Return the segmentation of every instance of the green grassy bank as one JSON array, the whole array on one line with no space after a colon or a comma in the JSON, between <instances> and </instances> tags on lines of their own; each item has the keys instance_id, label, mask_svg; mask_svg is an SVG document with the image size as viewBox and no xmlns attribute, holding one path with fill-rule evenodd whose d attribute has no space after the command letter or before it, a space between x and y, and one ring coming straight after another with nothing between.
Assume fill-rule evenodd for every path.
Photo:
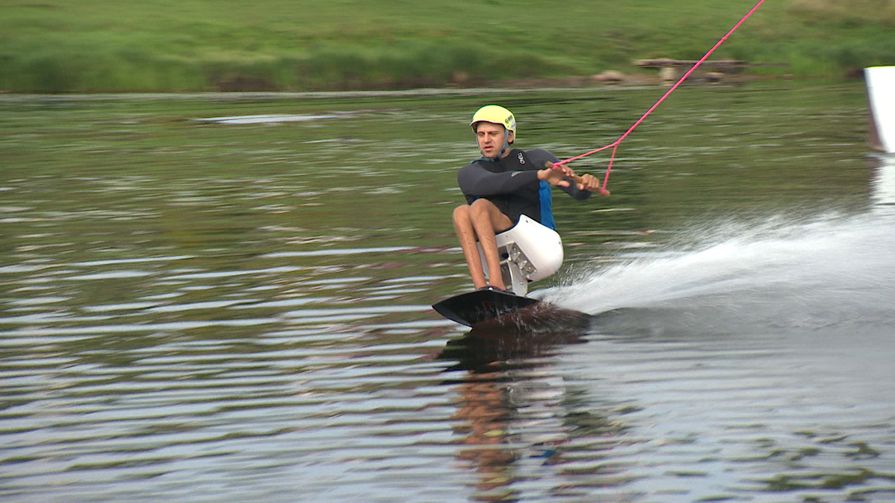
<instances>
[{"instance_id":1,"label":"green grassy bank","mask_svg":"<svg viewBox=\"0 0 895 503\"><path fill-rule=\"evenodd\" d=\"M607 70L648 75L631 64L634 59L660 57L691 59L699 57L755 3L751 0L629 0L621 3L604 0L535 1L531 0L475 2L439 0L416 1L276 0L148 0L142 3L101 0L19 0L0 3L0 92L306 91L315 90L392 89L450 85L463 86L502 85L521 80L588 76ZM714 56L775 65L752 68L750 72L799 78L848 78L869 65L895 64L895 0L851 0L846 7L835 0L769 0Z\"/></svg>"}]
</instances>

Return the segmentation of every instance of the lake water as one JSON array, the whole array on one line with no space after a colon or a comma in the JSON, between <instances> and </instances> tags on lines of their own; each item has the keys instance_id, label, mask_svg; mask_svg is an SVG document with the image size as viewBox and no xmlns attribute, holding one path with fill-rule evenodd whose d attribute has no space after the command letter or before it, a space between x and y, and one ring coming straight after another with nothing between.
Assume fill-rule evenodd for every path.
<instances>
[{"instance_id":1,"label":"lake water","mask_svg":"<svg viewBox=\"0 0 895 503\"><path fill-rule=\"evenodd\" d=\"M518 115L520 148L546 147L563 158L611 142L662 94L657 88L306 95L0 97L0 384L0 497L5 501L832 501L894 501L895 485L895 159L870 153L865 145L867 114L862 86L776 84L681 88L623 144L608 184L613 196L581 203L557 195L556 212L567 260L558 276L533 286L533 294L593 318L470 331L437 316L430 304L471 287L450 223L451 208L461 201L454 173L477 153L466 122L476 107L489 101L505 104ZM572 166L601 175L608 159L599 157Z\"/></svg>"}]
</instances>

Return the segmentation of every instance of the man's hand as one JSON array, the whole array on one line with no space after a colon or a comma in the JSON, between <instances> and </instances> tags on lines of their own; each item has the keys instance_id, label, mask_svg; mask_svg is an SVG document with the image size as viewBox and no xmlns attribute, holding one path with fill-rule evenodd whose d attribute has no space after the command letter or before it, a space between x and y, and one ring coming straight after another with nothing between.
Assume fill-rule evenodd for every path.
<instances>
[{"instance_id":1,"label":"man's hand","mask_svg":"<svg viewBox=\"0 0 895 503\"><path fill-rule=\"evenodd\" d=\"M552 162L548 161L545 165L545 169L539 170L537 173L537 178L542 181L547 181L552 186L569 187L570 183L567 177L574 177L574 172L569 168L563 165L556 167Z\"/></svg>"},{"instance_id":2,"label":"man's hand","mask_svg":"<svg viewBox=\"0 0 895 503\"><path fill-rule=\"evenodd\" d=\"M602 188L599 179L590 174L576 175L572 169L564 165L556 166L551 162L547 161L545 169L538 171L538 179L549 182L552 186L569 187L571 184L569 180L574 180L578 189L582 191L596 192L604 196L609 196L610 192Z\"/></svg>"},{"instance_id":3,"label":"man's hand","mask_svg":"<svg viewBox=\"0 0 895 503\"><path fill-rule=\"evenodd\" d=\"M576 178L577 185L579 190L584 190L597 193L603 196L611 196L610 192L601 186L599 179L590 174L585 174Z\"/></svg>"},{"instance_id":4,"label":"man's hand","mask_svg":"<svg viewBox=\"0 0 895 503\"><path fill-rule=\"evenodd\" d=\"M601 186L600 182L597 178L590 174L586 174L576 177L577 188L581 190L593 192L601 192Z\"/></svg>"}]
</instances>

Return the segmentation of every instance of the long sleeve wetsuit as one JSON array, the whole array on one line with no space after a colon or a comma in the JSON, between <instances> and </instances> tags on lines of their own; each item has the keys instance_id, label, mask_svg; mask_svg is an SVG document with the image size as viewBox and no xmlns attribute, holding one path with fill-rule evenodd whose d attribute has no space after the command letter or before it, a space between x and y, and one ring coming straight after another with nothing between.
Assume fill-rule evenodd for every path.
<instances>
[{"instance_id":1,"label":"long sleeve wetsuit","mask_svg":"<svg viewBox=\"0 0 895 503\"><path fill-rule=\"evenodd\" d=\"M458 177L458 184L469 204L479 198L489 199L503 213L509 217L515 225L523 214L555 230L555 223L552 213L552 198L550 186L547 182L538 180L537 171L544 168L547 161L558 162L557 158L548 151L540 149L528 151L513 149L507 156L496 161L484 158L474 161L459 170ZM575 182L570 179L570 187L559 187L575 199L582 200L591 196L591 192L578 190Z\"/></svg>"}]
</instances>

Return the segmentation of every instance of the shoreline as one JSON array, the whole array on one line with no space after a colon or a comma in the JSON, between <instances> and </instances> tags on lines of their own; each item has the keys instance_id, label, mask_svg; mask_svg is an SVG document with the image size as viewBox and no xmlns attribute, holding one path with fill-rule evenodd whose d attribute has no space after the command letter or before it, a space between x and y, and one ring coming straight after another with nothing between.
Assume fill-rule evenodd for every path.
<instances>
[{"instance_id":1,"label":"shoreline","mask_svg":"<svg viewBox=\"0 0 895 503\"><path fill-rule=\"evenodd\" d=\"M499 86L489 87L484 86L464 87L452 85L403 89L336 90L318 91L205 91L135 92L21 93L0 91L0 102L10 102L32 99L55 101L75 100L79 101L117 99L207 99L240 100L294 98L309 99L346 98L368 98L395 96L431 96L435 95L472 96L487 94L516 94L529 92L572 91L663 89L668 87L657 77L626 74L624 80L601 80L598 76L533 79L520 80L511 85L506 82ZM696 86L736 86L759 82L814 82L816 79L794 79L788 76L747 75L736 74L714 82L698 77L685 81L683 85ZM852 80L842 80L844 85Z\"/></svg>"}]
</instances>

